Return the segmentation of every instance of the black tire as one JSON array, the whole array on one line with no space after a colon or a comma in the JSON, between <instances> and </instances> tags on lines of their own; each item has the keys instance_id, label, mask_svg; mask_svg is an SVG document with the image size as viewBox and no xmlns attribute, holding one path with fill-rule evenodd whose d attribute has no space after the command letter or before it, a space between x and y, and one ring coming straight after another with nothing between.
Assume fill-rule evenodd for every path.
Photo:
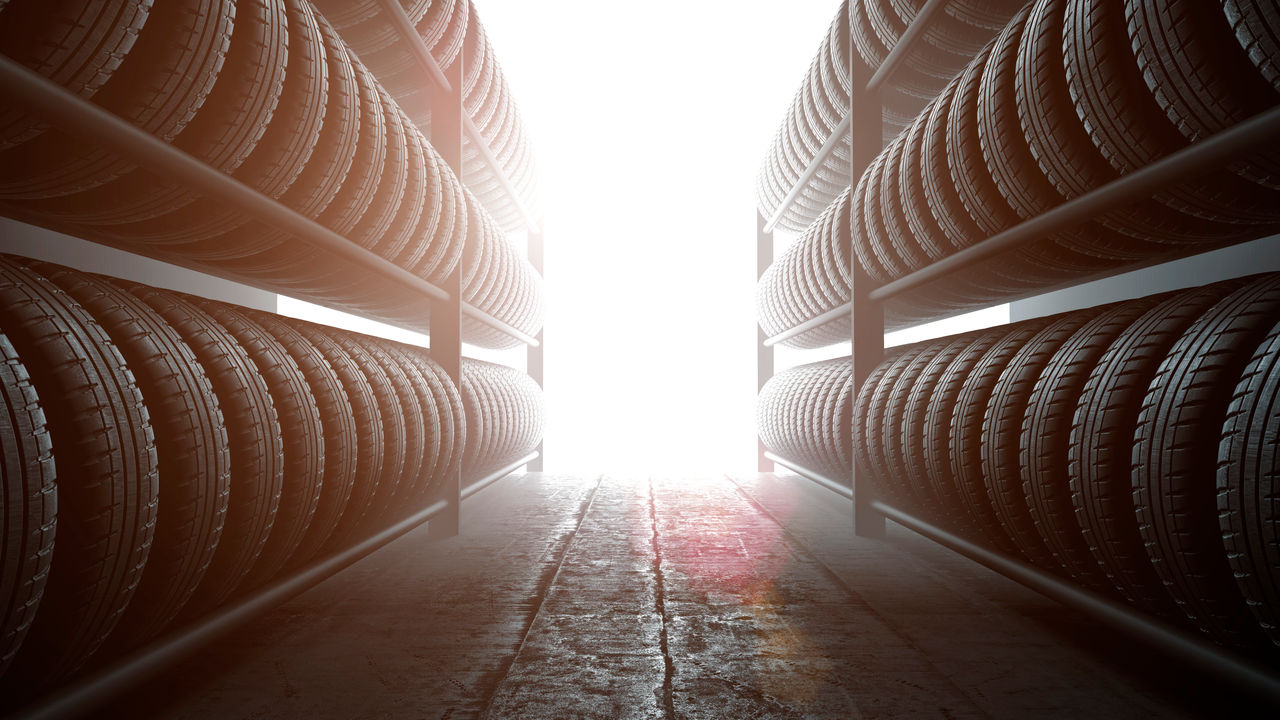
<instances>
[{"instance_id":1,"label":"black tire","mask_svg":"<svg viewBox=\"0 0 1280 720\"><path fill-rule=\"evenodd\" d=\"M1061 345L1035 381L1021 426L1019 453L1023 490L1035 528L1060 566L1079 583L1108 594L1116 591L1084 539L1071 497L1071 480L1068 463L1069 438L1078 400L1085 382L1101 357L1119 336L1146 311L1169 296L1164 295L1123 302L1107 309L1085 324Z\"/></svg>"},{"instance_id":2,"label":"black tire","mask_svg":"<svg viewBox=\"0 0 1280 720\"><path fill-rule=\"evenodd\" d=\"M915 497L899 477L894 477L884 452L885 445L884 434L891 431L884 426L888 398L896 382L917 356L928 349L928 342L905 347L894 358L885 360L885 372L880 375L873 386L869 380L859 392L857 412L865 418L863 428L866 458L866 466L871 470L874 481L873 486L879 489L879 494L894 503L913 508L917 506Z\"/></svg>"},{"instance_id":3,"label":"black tire","mask_svg":"<svg viewBox=\"0 0 1280 720\"><path fill-rule=\"evenodd\" d=\"M181 615L190 618L221 603L240 585L261 554L270 535L280 503L283 478L283 455L278 416L267 386L244 349L212 317L179 294L119 280L111 280L147 304L179 334L201 364L212 385L225 421L230 459L230 491L222 537L201 585Z\"/></svg>"},{"instance_id":4,"label":"black tire","mask_svg":"<svg viewBox=\"0 0 1280 720\"><path fill-rule=\"evenodd\" d=\"M3 543L0 563L0 673L2 677L20 648L39 607L49 575L57 525L57 492L55 464L50 436L40 400L24 365L6 336L0 332L0 435L3 511L0 515Z\"/></svg>"},{"instance_id":5,"label":"black tire","mask_svg":"<svg viewBox=\"0 0 1280 720\"><path fill-rule=\"evenodd\" d=\"M342 236L356 239L352 232L373 202L379 187L379 179L387 159L387 129L381 99L371 76L355 56L348 53L356 82L359 107L359 131L354 158L337 194L317 220Z\"/></svg>"},{"instance_id":6,"label":"black tire","mask_svg":"<svg viewBox=\"0 0 1280 720\"><path fill-rule=\"evenodd\" d=\"M897 354L888 356L876 366L861 385L856 388L857 395L854 399L851 431L854 470L860 481L864 480L868 481L879 497L892 502L896 499L893 486L881 477L879 468L873 460L871 443L868 437L869 410L872 396L883 380Z\"/></svg>"},{"instance_id":7,"label":"black tire","mask_svg":"<svg viewBox=\"0 0 1280 720\"><path fill-rule=\"evenodd\" d=\"M140 299L101 278L56 265L34 262L29 265L82 305L105 330L133 372L149 413L154 431L162 502L158 508L154 542L135 594L107 643L115 650L124 650L160 632L173 620L199 587L214 556L223 532L230 489L230 460L224 419L208 376L180 335Z\"/></svg>"},{"instance_id":8,"label":"black tire","mask_svg":"<svg viewBox=\"0 0 1280 720\"><path fill-rule=\"evenodd\" d=\"M1024 21L1009 26L999 37L993 50L993 60L987 64L982 82L978 126L981 149L988 169L1002 196L1006 198L1019 219L1023 221L1034 218L1061 204L1065 199L1041 171L1033 156L1018 116L1017 98L1020 81L1019 66L1037 62L1041 53L1052 54L1051 49L1060 45L1060 38L1054 38L1033 25L1042 9L1053 11L1052 4L1035 3ZM1135 255L1115 249L1124 245L1123 239L1091 221L1053 234L1051 239L1042 243L1046 254L1057 266L1076 274L1087 274L1112 267L1119 261L1132 260Z\"/></svg>"},{"instance_id":9,"label":"black tire","mask_svg":"<svg viewBox=\"0 0 1280 720\"><path fill-rule=\"evenodd\" d=\"M392 222L386 231L377 237L372 249L382 256L402 266L406 266L406 260L424 248L433 238L415 233L422 220L426 206L426 160L422 144L417 142L416 129L411 129L411 123L391 97L384 92L383 100L388 124L396 129L393 136L399 147L399 177L400 198L394 207Z\"/></svg>"},{"instance_id":10,"label":"black tire","mask_svg":"<svg viewBox=\"0 0 1280 720\"><path fill-rule=\"evenodd\" d=\"M5 695L16 698L46 687L69 675L94 653L117 623L133 595L150 551L156 517L158 488L154 439L143 398L122 356L100 325L75 301L12 256L0 257L0 326L31 375L31 381L43 402L58 470L58 535L42 605L5 680Z\"/></svg>"},{"instance_id":11,"label":"black tire","mask_svg":"<svg viewBox=\"0 0 1280 720\"><path fill-rule=\"evenodd\" d=\"M250 572L242 582L240 589L247 590L268 581L277 575L299 551L320 501L325 477L323 428L315 398L299 367L274 337L240 311L229 305L212 301L193 298L247 353L265 382L278 417L283 454L282 496L268 542Z\"/></svg>"},{"instance_id":12,"label":"black tire","mask_svg":"<svg viewBox=\"0 0 1280 720\"><path fill-rule=\"evenodd\" d=\"M931 182L937 184L951 183L949 188L932 187L931 192L942 206L958 212L959 217L942 220L967 248L1018 223L1018 216L995 183L982 151L979 109L985 68L998 61L993 49L989 46L976 56L959 79L946 121L945 143L948 176L943 176L939 167ZM1046 256L1043 241L1017 250L1001 264L1008 268L1003 271L992 269L1022 288L1041 286L1061 281L1064 274L1051 252ZM1026 9L1011 22L1024 23Z\"/></svg>"},{"instance_id":13,"label":"black tire","mask_svg":"<svg viewBox=\"0 0 1280 720\"><path fill-rule=\"evenodd\" d=\"M474 360L465 360L462 368L469 455L474 448L474 454L464 465L464 479L470 480L522 458L535 449L541 437L542 414L541 391L528 375L510 367ZM808 381L809 396L796 405L807 409L806 426L793 425L799 436L807 440L812 459L796 458L821 471L832 471L830 459L840 436L832 436L829 425L818 427L823 421L832 422L826 411L834 409L836 398L828 391L832 387L847 387L848 374L840 372L850 366L846 360L806 365L796 377Z\"/></svg>"},{"instance_id":14,"label":"black tire","mask_svg":"<svg viewBox=\"0 0 1280 720\"><path fill-rule=\"evenodd\" d=\"M1280 518L1277 514L1275 498L1280 497L1277 481L1280 477L1280 324L1276 324L1253 353L1233 393L1218 450L1217 482L1219 521L1228 558L1238 586L1255 618L1274 644L1280 645L1280 536Z\"/></svg>"},{"instance_id":15,"label":"black tire","mask_svg":"<svg viewBox=\"0 0 1280 720\"><path fill-rule=\"evenodd\" d=\"M170 141L188 124L207 97L223 64L232 28L234 5L230 0L180 0L153 5L143 26L127 55L91 100L163 140ZM52 130L6 152L0 165L0 199L25 201L31 210L58 211L63 207L61 196L100 186L130 171L134 166L97 147L92 140Z\"/></svg>"},{"instance_id":16,"label":"black tire","mask_svg":"<svg viewBox=\"0 0 1280 720\"><path fill-rule=\"evenodd\" d=\"M1222 643L1251 646L1263 637L1233 578L1217 517L1215 477L1219 442L1231 393L1254 351L1280 316L1280 274L1265 275L1226 296L1195 321L1175 343L1149 385L1136 425L1132 459L1135 508L1144 543L1152 563L1171 595L1193 623Z\"/></svg>"},{"instance_id":17,"label":"black tire","mask_svg":"<svg viewBox=\"0 0 1280 720\"><path fill-rule=\"evenodd\" d=\"M407 448L406 467L394 498L389 506L390 517L400 517L408 507L418 508L423 490L430 482L434 467L441 454L442 434L441 418L435 407L435 401L430 383L423 373L402 350L391 343L370 337L365 345L382 361L393 364L405 381L410 395L401 398L403 410L406 414L408 435L411 440Z\"/></svg>"},{"instance_id":18,"label":"black tire","mask_svg":"<svg viewBox=\"0 0 1280 720\"><path fill-rule=\"evenodd\" d=\"M1094 144L1076 111L1067 86L1062 45L1064 17L1068 0L1054 0L1036 5L1028 22L1026 39L1018 61L1018 80L1015 87L1019 120L1031 153L1045 176L1063 198L1075 198L1120 176ZM1124 236L1107 249L1117 257L1140 259L1171 250L1169 243L1199 243L1221 230L1218 226L1147 199L1099 217L1098 223Z\"/></svg>"},{"instance_id":19,"label":"black tire","mask_svg":"<svg viewBox=\"0 0 1280 720\"><path fill-rule=\"evenodd\" d=\"M389 499L395 496L406 466L406 451L409 440L406 433L406 422L399 397L403 387L403 380L395 381L391 374L365 346L357 334L326 328L320 330L352 357L372 389L381 423L384 449L382 472L375 487L371 488L363 507L357 508L359 512L344 518L338 534L329 546L335 548L350 544L368 534L368 529L380 523Z\"/></svg>"},{"instance_id":20,"label":"black tire","mask_svg":"<svg viewBox=\"0 0 1280 720\"><path fill-rule=\"evenodd\" d=\"M1141 76L1126 30L1123 4L1106 0L1074 0L1069 7L1063 42L1068 88L1077 113L1088 130L1092 141L1119 174L1131 173L1187 145L1187 141L1164 114ZM1227 170L1204 174L1154 196L1158 201L1178 211L1196 216L1216 224L1216 240L1256 234L1258 222L1274 222L1274 208L1258 202L1256 188Z\"/></svg>"},{"instance_id":21,"label":"black tire","mask_svg":"<svg viewBox=\"0 0 1280 720\"><path fill-rule=\"evenodd\" d=\"M385 153L376 191L357 224L347 236L357 243L389 259L393 258L400 242L400 238L391 238L390 248L383 245L391 234L391 230L397 219L397 212L405 198L407 175L408 152L404 130L397 108L384 89L370 75L368 80L373 86L381 111L385 136Z\"/></svg>"},{"instance_id":22,"label":"black tire","mask_svg":"<svg viewBox=\"0 0 1280 720\"><path fill-rule=\"evenodd\" d=\"M10 0L0 5L0 47L7 56L82 98L89 99L110 78L132 46L141 28L147 20L150 3L144 0L115 0L109 3L98 0L52 4L35 0ZM0 152L24 143L43 133L48 128L41 119L13 107L0 112Z\"/></svg>"},{"instance_id":23,"label":"black tire","mask_svg":"<svg viewBox=\"0 0 1280 720\"><path fill-rule=\"evenodd\" d=\"M947 339L917 373L915 381L903 389L905 396L901 412L901 429L899 443L902 464L901 471L904 481L912 485L916 497L924 498L934 520L948 527L955 527L957 518L954 489L949 493L939 491L939 484L931 475L926 458L930 452L926 427L932 420L928 414L928 406L949 366L984 333L969 334Z\"/></svg>"},{"instance_id":24,"label":"black tire","mask_svg":"<svg viewBox=\"0 0 1280 720\"><path fill-rule=\"evenodd\" d=\"M1152 567L1139 532L1131 481L1131 456L1139 409L1149 384L1173 344L1193 321L1232 289L1241 286L1238 280L1182 291L1143 314L1117 337L1096 362L1080 391L1069 434L1068 465L1072 501L1083 539L1110 581L1130 603L1169 620L1186 621Z\"/></svg>"},{"instance_id":25,"label":"black tire","mask_svg":"<svg viewBox=\"0 0 1280 720\"><path fill-rule=\"evenodd\" d=\"M263 133L243 162L231 173L236 179L272 199L280 199L299 178L317 147L326 116L328 92L328 70L325 46L311 4L302 0L282 0L288 22L288 55L277 107ZM262 251L262 238L236 234L238 229L251 222L244 214L215 199L203 197L165 219L145 235L150 242L166 241L168 253L205 262L242 258Z\"/></svg>"},{"instance_id":26,"label":"black tire","mask_svg":"<svg viewBox=\"0 0 1280 720\"><path fill-rule=\"evenodd\" d=\"M318 13L315 17L323 40L328 83L323 125L315 148L301 174L280 199L282 203L309 218L318 219L342 189L356 155L360 129L359 94L355 71L345 45L326 19ZM277 280L293 273L295 281L326 276L325 267L331 271L338 265L321 250L300 244L278 229L257 221L252 221L229 234L227 245L243 248L253 246L258 249L239 258L226 257L218 264L246 274ZM300 268L310 268L308 275L301 275Z\"/></svg>"},{"instance_id":27,"label":"black tire","mask_svg":"<svg viewBox=\"0 0 1280 720\"><path fill-rule=\"evenodd\" d=\"M416 367L430 387L435 412L440 422L440 450L430 474L424 474L425 486L421 493L424 498L441 477L449 477L461 467L463 451L466 445L466 418L462 411L461 396L459 390L441 367L429 357L426 351L407 346L398 346L408 361Z\"/></svg>"},{"instance_id":28,"label":"black tire","mask_svg":"<svg viewBox=\"0 0 1280 720\"><path fill-rule=\"evenodd\" d=\"M387 397L392 392L384 375L362 369L354 357L329 335L329 331L303 321L294 320L289 323L321 353L340 381L350 404L355 425L355 473L352 483L352 489L338 523L322 551L332 550L349 537L352 528L359 525L368 509L383 475L384 460L387 450L384 440L383 422L372 382L379 380L388 386L382 391Z\"/></svg>"},{"instance_id":29,"label":"black tire","mask_svg":"<svg viewBox=\"0 0 1280 720\"><path fill-rule=\"evenodd\" d=\"M920 383L921 375L934 359L951 345L951 338L924 342L925 347L903 368L885 396L881 436L883 459L887 476L893 478L904 487L904 494L911 498L914 506L924 517L936 522L941 515L941 508L929 485L910 475L907 466L907 457L911 443L906 434L907 417L906 412L912 389Z\"/></svg>"},{"instance_id":30,"label":"black tire","mask_svg":"<svg viewBox=\"0 0 1280 720\"><path fill-rule=\"evenodd\" d=\"M973 366L969 375L964 378L951 419L949 446L951 467L950 474L970 523L990 547L1018 558L1024 558L1021 548L1004 528L997 515L985 477L984 456L985 413L997 384L1012 358L1043 328L1057 317L1020 323L1006 330Z\"/></svg>"},{"instance_id":31,"label":"black tire","mask_svg":"<svg viewBox=\"0 0 1280 720\"><path fill-rule=\"evenodd\" d=\"M952 360L946 362L947 353L940 353L934 364L947 362L930 395L919 395L919 401L927 403L922 412L922 424L918 431L910 431L909 439L919 432L922 454L919 458L924 468L913 471L927 480L927 491L934 496L946 516L945 525L962 531L968 537L981 540L986 535L970 521L952 463L951 430L954 416L959 408L960 395L966 380L985 353L1000 340L1007 331L998 329L984 331L964 343ZM908 466L912 468L913 454L908 453ZM926 368L924 377L928 377L933 368ZM913 397L911 403L917 403L917 397Z\"/></svg>"},{"instance_id":32,"label":"black tire","mask_svg":"<svg viewBox=\"0 0 1280 720\"><path fill-rule=\"evenodd\" d=\"M1056 572L1061 569L1032 520L1024 488L1019 453L1022 424L1036 380L1046 371L1048 364L1062 344L1098 313L1097 308L1068 314L1057 318L1024 342L1005 367L993 388L985 412L982 433L982 469L992 507L1004 530L1020 548L1024 557L1037 566Z\"/></svg>"},{"instance_id":33,"label":"black tire","mask_svg":"<svg viewBox=\"0 0 1280 720\"><path fill-rule=\"evenodd\" d=\"M1235 39L1220 2L1210 3L1194 0L1125 0L1125 13L1129 38L1145 83L1168 118L1189 142L1200 141L1280 104L1280 95L1257 70ZM1280 215L1280 159L1274 151L1260 150L1230 165L1230 170L1253 185L1251 189L1261 210L1269 207L1273 216Z\"/></svg>"},{"instance_id":34,"label":"black tire","mask_svg":"<svg viewBox=\"0 0 1280 720\"><path fill-rule=\"evenodd\" d=\"M1239 43L1262 76L1272 84L1276 91L1280 92L1280 10L1269 0L1224 0L1223 9Z\"/></svg>"},{"instance_id":35,"label":"black tire","mask_svg":"<svg viewBox=\"0 0 1280 720\"><path fill-rule=\"evenodd\" d=\"M290 564L300 565L316 556L336 530L352 494L357 476L359 442L355 415L342 380L326 358L310 340L277 315L253 311L241 311L271 335L295 362L314 397L321 424L323 441L323 479L320 496L313 518Z\"/></svg>"},{"instance_id":36,"label":"black tire","mask_svg":"<svg viewBox=\"0 0 1280 720\"><path fill-rule=\"evenodd\" d=\"M240 0L235 3L235 21L226 58L207 97L191 119L172 140L172 144L219 171L232 173L241 165L261 139L279 100L287 56L287 23L282 0ZM187 218L177 210L188 207L198 196L183 186L138 168L102 186L56 200L61 218L91 226L95 231L128 243L148 243L154 234L162 244L181 232ZM166 32L170 29L149 24L142 32Z\"/></svg>"}]
</instances>

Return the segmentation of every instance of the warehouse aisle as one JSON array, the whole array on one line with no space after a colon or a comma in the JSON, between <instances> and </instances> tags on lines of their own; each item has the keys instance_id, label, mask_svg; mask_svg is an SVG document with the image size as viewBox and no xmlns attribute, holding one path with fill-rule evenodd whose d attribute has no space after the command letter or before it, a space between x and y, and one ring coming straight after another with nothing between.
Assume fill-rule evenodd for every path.
<instances>
[{"instance_id":1,"label":"warehouse aisle","mask_svg":"<svg viewBox=\"0 0 1280 720\"><path fill-rule=\"evenodd\" d=\"M528 474L508 479L467 501L462 536L436 543L417 531L250 625L118 703L118 711L134 718L462 718L1136 717L1192 715L1200 693L1222 692L1160 663L1057 605L891 525L889 541L853 538L844 501L800 480L767 476L702 481L591 479Z\"/></svg>"}]
</instances>

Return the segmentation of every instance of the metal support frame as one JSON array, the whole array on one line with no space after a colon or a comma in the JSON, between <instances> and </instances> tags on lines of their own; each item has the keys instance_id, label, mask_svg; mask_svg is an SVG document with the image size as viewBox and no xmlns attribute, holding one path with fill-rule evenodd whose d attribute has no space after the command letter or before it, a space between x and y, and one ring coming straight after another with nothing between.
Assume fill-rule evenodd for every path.
<instances>
[{"instance_id":1,"label":"metal support frame","mask_svg":"<svg viewBox=\"0 0 1280 720\"><path fill-rule=\"evenodd\" d=\"M1026 243L1148 197L1164 188L1223 165L1280 137L1280 108L1275 108L1183 149L898 280L876 287L850 254L851 302L760 342L763 349L838 319L846 311L851 322L853 393L857 391L883 357L884 301L984 260L1009 252ZM983 548L874 498L866 482L860 482L855 465L850 486L764 450L761 456L853 502L854 534L863 537L883 537L886 518L1046 596L1084 612L1103 623L1218 676L1280 707L1280 677L1273 671L1188 632L1168 625L1135 609L1103 597L1041 569ZM850 182L855 187L861 172L881 149L881 88L948 0L928 0L881 66L872 74L854 47L849 47L853 92L849 114L836 133L830 137L768 221L759 226L758 253L765 243L764 234L782 217L838 144L836 135L849 132L852 150ZM1155 265L1172 259L1162 256L1144 264ZM761 370L760 385L769 378Z\"/></svg>"},{"instance_id":2,"label":"metal support frame","mask_svg":"<svg viewBox=\"0 0 1280 720\"><path fill-rule=\"evenodd\" d=\"M774 246L773 235L768 223L763 216L757 213L756 227L757 231L757 282L772 264L774 257ZM761 391L774 373L775 363L775 354L772 343L765 336L763 329L757 326L757 369L758 381L757 392ZM762 439L757 438L758 452L757 468L761 472L769 472L773 470L773 465Z\"/></svg>"},{"instance_id":3,"label":"metal support frame","mask_svg":"<svg viewBox=\"0 0 1280 720\"><path fill-rule=\"evenodd\" d=\"M535 342L528 345L526 351L526 372L540 388L545 388L544 367L545 350L542 344L545 329L539 331ZM540 224L535 230L531 230L527 236L527 256L537 273L542 276L544 272L544 233ZM544 443L540 440L536 448L535 457L528 462L528 472L543 472Z\"/></svg>"},{"instance_id":4,"label":"metal support frame","mask_svg":"<svg viewBox=\"0 0 1280 720\"><path fill-rule=\"evenodd\" d=\"M850 324L852 377L849 402L851 407L858 390L883 358L884 316L882 304L869 296L874 283L857 262L853 252L847 252L851 282ZM854 93L850 105L850 135L851 149L850 186L856 187L860 174L874 161L882 146L881 93L879 86L872 86L873 71L862 59L853 44L853 33L849 33L848 48ZM874 496L869 483L858 479L857 463L853 463L850 480L853 493L853 525L856 536L882 538L885 531L885 518L872 507ZM853 237L854 229L851 225L848 236ZM859 96L858 90L864 88L864 92Z\"/></svg>"},{"instance_id":5,"label":"metal support frame","mask_svg":"<svg viewBox=\"0 0 1280 720\"><path fill-rule=\"evenodd\" d=\"M462 156L462 84L464 59L461 54L450 67L444 70L445 83L434 85L432 93L431 143L459 180L463 181ZM432 309L430 343L431 358L443 368L460 392L463 388L461 368L461 326L463 311L461 304L457 300L438 304ZM461 492L461 466L437 485L433 500L445 503L445 509L429 528L430 538L456 537L460 530ZM458 263L443 283L452 298L461 298L462 263ZM399 3L391 2L397 8Z\"/></svg>"}]
</instances>

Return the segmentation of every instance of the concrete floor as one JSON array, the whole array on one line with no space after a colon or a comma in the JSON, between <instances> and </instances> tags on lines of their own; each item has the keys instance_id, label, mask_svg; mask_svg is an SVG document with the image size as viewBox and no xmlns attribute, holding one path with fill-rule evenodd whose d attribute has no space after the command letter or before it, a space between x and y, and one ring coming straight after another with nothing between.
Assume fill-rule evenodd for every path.
<instances>
[{"instance_id":1,"label":"concrete floor","mask_svg":"<svg viewBox=\"0 0 1280 720\"><path fill-rule=\"evenodd\" d=\"M691 718L1093 718L1243 716L1251 709L1232 703L1229 691L1091 624L1089 620L891 524L887 541L853 538L847 502L798 478L769 475L701 480L582 479L547 475L512 476L466 502L461 536L434 543L418 530L226 638L119 701L102 716L208 719L251 718Z\"/></svg>"}]
</instances>

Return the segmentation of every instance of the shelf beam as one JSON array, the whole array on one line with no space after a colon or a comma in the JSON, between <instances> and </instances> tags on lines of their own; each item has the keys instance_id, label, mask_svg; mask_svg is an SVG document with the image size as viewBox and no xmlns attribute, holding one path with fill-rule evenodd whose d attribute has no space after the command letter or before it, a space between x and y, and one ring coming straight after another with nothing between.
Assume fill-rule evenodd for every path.
<instances>
[{"instance_id":1,"label":"shelf beam","mask_svg":"<svg viewBox=\"0 0 1280 720\"><path fill-rule=\"evenodd\" d=\"M824 165L829 157L848 135L851 123L850 116L846 115L839 125L827 139L780 204L769 217L764 226L764 231L772 233L778 223L806 188L811 180Z\"/></svg>"},{"instance_id":2,"label":"shelf beam","mask_svg":"<svg viewBox=\"0 0 1280 720\"><path fill-rule=\"evenodd\" d=\"M849 500L853 500L854 496L853 489L846 485L840 483L800 464L777 455L771 452L765 452L765 456L771 461L791 470L801 477L808 480Z\"/></svg>"},{"instance_id":3,"label":"shelf beam","mask_svg":"<svg viewBox=\"0 0 1280 720\"><path fill-rule=\"evenodd\" d=\"M1177 657L1253 693L1274 705L1280 705L1280 678L1275 673L1201 637L1168 625L1129 606L1110 600L1039 568L998 554L877 500L875 508L894 522L968 558L1047 597L1078 610L1108 626L1160 649L1162 654Z\"/></svg>"},{"instance_id":4,"label":"shelf beam","mask_svg":"<svg viewBox=\"0 0 1280 720\"><path fill-rule=\"evenodd\" d=\"M1129 174L1125 175L976 244L946 257L922 269L885 284L870 293L873 300L886 300L981 262L1138 201L1144 200L1177 183L1220 168L1248 151L1262 148L1280 136L1280 106L1259 114L1211 137L1188 146Z\"/></svg>"},{"instance_id":5,"label":"shelf beam","mask_svg":"<svg viewBox=\"0 0 1280 720\"><path fill-rule=\"evenodd\" d=\"M534 462L540 454L536 451L499 469L467 485L461 492L461 498L465 500L496 482L510 475L520 467Z\"/></svg>"},{"instance_id":6,"label":"shelf beam","mask_svg":"<svg viewBox=\"0 0 1280 720\"><path fill-rule=\"evenodd\" d=\"M306 244L360 266L433 301L447 301L450 297L444 290L274 200L106 110L74 94L4 55L0 55L0 97L7 97L6 106L32 112L74 136L92 137L97 144L131 162L244 212L261 221L288 233Z\"/></svg>"},{"instance_id":7,"label":"shelf beam","mask_svg":"<svg viewBox=\"0 0 1280 720\"><path fill-rule=\"evenodd\" d=\"M766 347L772 347L831 322L846 319L852 308L853 303L849 302L825 312L789 329L775 335L765 338L761 343Z\"/></svg>"},{"instance_id":8,"label":"shelf beam","mask_svg":"<svg viewBox=\"0 0 1280 720\"><path fill-rule=\"evenodd\" d=\"M87 716L113 698L193 654L218 638L320 583L429 521L446 508L443 502L436 502L353 546L328 558L313 563L294 574L258 589L242 599L232 602L114 661L105 667L65 686L8 716L16 720L60 720Z\"/></svg>"},{"instance_id":9,"label":"shelf beam","mask_svg":"<svg viewBox=\"0 0 1280 720\"><path fill-rule=\"evenodd\" d=\"M928 0L917 13L910 24L877 68L865 86L868 91L878 90L883 86L914 48L933 21L935 14L947 5L952 0Z\"/></svg>"}]
</instances>

